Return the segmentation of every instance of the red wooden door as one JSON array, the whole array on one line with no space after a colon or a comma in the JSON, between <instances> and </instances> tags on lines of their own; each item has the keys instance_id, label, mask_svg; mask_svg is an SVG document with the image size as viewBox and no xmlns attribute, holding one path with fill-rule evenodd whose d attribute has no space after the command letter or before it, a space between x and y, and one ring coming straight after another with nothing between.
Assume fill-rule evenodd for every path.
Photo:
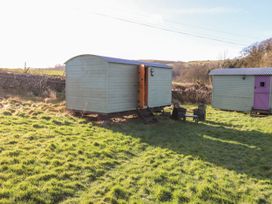
<instances>
[{"instance_id":1,"label":"red wooden door","mask_svg":"<svg viewBox=\"0 0 272 204\"><path fill-rule=\"evenodd\" d=\"M143 109L147 107L148 101L148 69L144 65L140 65L138 69L138 78L139 82L138 93L138 108Z\"/></svg>"}]
</instances>

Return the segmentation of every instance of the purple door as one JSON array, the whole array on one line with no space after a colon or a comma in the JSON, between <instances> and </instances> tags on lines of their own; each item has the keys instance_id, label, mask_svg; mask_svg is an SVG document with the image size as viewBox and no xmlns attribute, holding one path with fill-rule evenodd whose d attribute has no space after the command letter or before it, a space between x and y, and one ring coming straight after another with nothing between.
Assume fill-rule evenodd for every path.
<instances>
[{"instance_id":1,"label":"purple door","mask_svg":"<svg viewBox=\"0 0 272 204\"><path fill-rule=\"evenodd\" d=\"M269 106L270 88L270 76L255 76L255 83L254 100L254 109L261 110L269 110Z\"/></svg>"}]
</instances>

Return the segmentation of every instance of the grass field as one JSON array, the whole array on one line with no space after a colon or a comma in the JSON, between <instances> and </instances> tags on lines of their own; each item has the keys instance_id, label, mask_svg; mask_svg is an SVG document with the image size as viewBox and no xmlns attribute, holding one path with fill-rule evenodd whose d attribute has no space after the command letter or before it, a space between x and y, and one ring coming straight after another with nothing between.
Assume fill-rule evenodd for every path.
<instances>
[{"instance_id":1,"label":"grass field","mask_svg":"<svg viewBox=\"0 0 272 204\"><path fill-rule=\"evenodd\" d=\"M65 111L64 104L49 104L11 99L2 99L0 104L0 203L169 203L272 203L272 117L253 118L241 113L218 111L208 107L207 122L198 124L178 122L165 118L160 118L159 123L145 126L140 120L132 120L126 123L121 123L97 125L71 116Z\"/></svg>"},{"instance_id":2,"label":"grass field","mask_svg":"<svg viewBox=\"0 0 272 204\"><path fill-rule=\"evenodd\" d=\"M64 76L64 70L49 68L48 69L44 68L45 69L41 68L32 68L28 70L17 68L12 69L14 68L7 69L9 68L0 68L0 71L9 72L17 73L22 74L24 73L38 75L42 75L59 76Z\"/></svg>"}]
</instances>

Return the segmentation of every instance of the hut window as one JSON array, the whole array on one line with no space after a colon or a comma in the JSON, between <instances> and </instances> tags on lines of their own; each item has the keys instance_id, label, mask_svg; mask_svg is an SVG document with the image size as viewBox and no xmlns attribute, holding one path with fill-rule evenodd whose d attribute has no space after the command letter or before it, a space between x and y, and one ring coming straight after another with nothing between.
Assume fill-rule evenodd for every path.
<instances>
[{"instance_id":1,"label":"hut window","mask_svg":"<svg viewBox=\"0 0 272 204\"><path fill-rule=\"evenodd\" d=\"M265 87L265 82L260 82L260 87Z\"/></svg>"}]
</instances>

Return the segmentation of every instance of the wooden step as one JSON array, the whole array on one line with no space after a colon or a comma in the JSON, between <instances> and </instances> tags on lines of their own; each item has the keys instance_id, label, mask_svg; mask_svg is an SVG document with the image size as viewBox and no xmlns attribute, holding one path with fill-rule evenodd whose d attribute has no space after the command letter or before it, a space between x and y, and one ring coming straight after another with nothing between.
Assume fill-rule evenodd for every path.
<instances>
[{"instance_id":1,"label":"wooden step","mask_svg":"<svg viewBox=\"0 0 272 204\"><path fill-rule=\"evenodd\" d=\"M271 113L271 111L270 110L266 110L252 109L250 113L251 116L257 116L270 115Z\"/></svg>"},{"instance_id":2,"label":"wooden step","mask_svg":"<svg viewBox=\"0 0 272 204\"><path fill-rule=\"evenodd\" d=\"M144 123L148 124L146 123L154 123L158 122L157 118L156 117L151 110L152 109L147 108L145 109L138 109L137 111L138 115L144 122Z\"/></svg>"}]
</instances>

